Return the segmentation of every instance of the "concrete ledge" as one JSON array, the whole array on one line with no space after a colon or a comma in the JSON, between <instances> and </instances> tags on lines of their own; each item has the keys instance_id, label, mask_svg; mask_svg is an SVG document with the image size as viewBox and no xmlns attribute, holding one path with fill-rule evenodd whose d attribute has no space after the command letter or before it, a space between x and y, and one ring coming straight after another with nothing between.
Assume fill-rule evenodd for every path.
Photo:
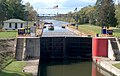
<instances>
[{"instance_id":1,"label":"concrete ledge","mask_svg":"<svg viewBox=\"0 0 120 76\"><path fill-rule=\"evenodd\" d=\"M107 71L112 73L118 76L120 76L120 69L117 68L112 65L113 64L117 62L118 61L113 61L108 58L102 57L93 57L93 61L98 65L107 70Z\"/></svg>"},{"instance_id":2,"label":"concrete ledge","mask_svg":"<svg viewBox=\"0 0 120 76\"><path fill-rule=\"evenodd\" d=\"M87 35L77 30L67 27L66 28L66 29L78 35L83 37L87 37Z\"/></svg>"}]
</instances>

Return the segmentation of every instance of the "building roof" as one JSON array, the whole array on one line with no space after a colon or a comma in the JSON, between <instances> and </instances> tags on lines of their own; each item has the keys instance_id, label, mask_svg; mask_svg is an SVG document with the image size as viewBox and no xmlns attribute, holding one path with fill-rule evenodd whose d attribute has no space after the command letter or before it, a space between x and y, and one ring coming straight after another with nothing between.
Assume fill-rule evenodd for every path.
<instances>
[{"instance_id":1,"label":"building roof","mask_svg":"<svg viewBox=\"0 0 120 76\"><path fill-rule=\"evenodd\" d=\"M23 23L25 22L19 19L10 19L3 22L8 23Z\"/></svg>"}]
</instances>

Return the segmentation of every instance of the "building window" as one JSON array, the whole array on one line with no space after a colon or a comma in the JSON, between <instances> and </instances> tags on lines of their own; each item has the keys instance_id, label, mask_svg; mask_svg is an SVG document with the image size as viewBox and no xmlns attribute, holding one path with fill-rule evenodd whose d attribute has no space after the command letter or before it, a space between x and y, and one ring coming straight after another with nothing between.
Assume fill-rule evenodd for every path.
<instances>
[{"instance_id":1,"label":"building window","mask_svg":"<svg viewBox=\"0 0 120 76\"><path fill-rule=\"evenodd\" d=\"M21 23L21 28L23 28L23 23Z\"/></svg>"},{"instance_id":2,"label":"building window","mask_svg":"<svg viewBox=\"0 0 120 76\"><path fill-rule=\"evenodd\" d=\"M17 29L17 23L15 23L15 29Z\"/></svg>"},{"instance_id":3,"label":"building window","mask_svg":"<svg viewBox=\"0 0 120 76\"><path fill-rule=\"evenodd\" d=\"M12 26L11 22L10 24L9 22L9 28L13 27Z\"/></svg>"}]
</instances>

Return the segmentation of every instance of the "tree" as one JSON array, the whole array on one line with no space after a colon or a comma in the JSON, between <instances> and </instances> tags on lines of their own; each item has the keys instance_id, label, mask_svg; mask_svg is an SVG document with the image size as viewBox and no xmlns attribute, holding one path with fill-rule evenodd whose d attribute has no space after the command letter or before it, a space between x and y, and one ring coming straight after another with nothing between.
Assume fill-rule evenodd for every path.
<instances>
[{"instance_id":1,"label":"tree","mask_svg":"<svg viewBox=\"0 0 120 76\"><path fill-rule=\"evenodd\" d=\"M0 15L1 15L0 19L0 23L1 23L5 20L12 18L15 18L25 20L25 14L26 16L25 11L24 7L26 7L20 2L23 0L0 0Z\"/></svg>"},{"instance_id":2,"label":"tree","mask_svg":"<svg viewBox=\"0 0 120 76\"><path fill-rule=\"evenodd\" d=\"M116 4L116 16L118 24L118 27L120 27L120 4L119 2L117 6Z\"/></svg>"},{"instance_id":3,"label":"tree","mask_svg":"<svg viewBox=\"0 0 120 76\"><path fill-rule=\"evenodd\" d=\"M89 6L84 7L79 11L77 12L78 18L78 22L81 24L87 23L94 24L94 19L95 21L94 16L95 9L94 6L89 5Z\"/></svg>"},{"instance_id":4,"label":"tree","mask_svg":"<svg viewBox=\"0 0 120 76\"><path fill-rule=\"evenodd\" d=\"M1 14L0 19L0 26L6 18L8 7L8 3L7 5L6 0L0 0L0 16Z\"/></svg>"},{"instance_id":5,"label":"tree","mask_svg":"<svg viewBox=\"0 0 120 76\"><path fill-rule=\"evenodd\" d=\"M23 0L7 0L8 6L8 12L7 17L8 19L13 18L15 18L25 20L25 14L26 16L25 11L24 7L26 6L22 5L21 1Z\"/></svg>"},{"instance_id":6,"label":"tree","mask_svg":"<svg viewBox=\"0 0 120 76\"><path fill-rule=\"evenodd\" d=\"M67 18L68 22L75 22L73 18L73 13L72 12L68 12L67 14Z\"/></svg>"},{"instance_id":7,"label":"tree","mask_svg":"<svg viewBox=\"0 0 120 76\"><path fill-rule=\"evenodd\" d=\"M26 6L25 9L26 7L26 11L28 16L28 20L36 20L37 15L38 15L36 11L35 9L34 11L33 5L32 7L28 1L25 6Z\"/></svg>"},{"instance_id":8,"label":"tree","mask_svg":"<svg viewBox=\"0 0 120 76\"><path fill-rule=\"evenodd\" d=\"M89 21L88 20L89 24L95 24L95 12L96 10L94 6L89 6L91 5L87 6L85 13L85 14Z\"/></svg>"},{"instance_id":9,"label":"tree","mask_svg":"<svg viewBox=\"0 0 120 76\"><path fill-rule=\"evenodd\" d=\"M96 12L97 16L96 14L97 17L96 18L98 22L99 22L101 26L107 26L105 27L114 26L114 28L117 24L117 19L115 17L115 9L113 0L97 0L96 5Z\"/></svg>"}]
</instances>

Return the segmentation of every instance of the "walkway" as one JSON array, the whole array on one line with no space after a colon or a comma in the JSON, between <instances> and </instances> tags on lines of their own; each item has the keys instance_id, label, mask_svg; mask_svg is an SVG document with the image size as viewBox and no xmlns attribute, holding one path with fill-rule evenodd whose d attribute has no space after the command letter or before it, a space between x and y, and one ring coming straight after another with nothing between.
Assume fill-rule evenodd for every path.
<instances>
[{"instance_id":1,"label":"walkway","mask_svg":"<svg viewBox=\"0 0 120 76\"><path fill-rule=\"evenodd\" d=\"M35 59L37 60L33 60L23 61L27 63L27 65L23 68L24 72L32 73L34 75L32 76L37 76L38 69L39 59Z\"/></svg>"},{"instance_id":2,"label":"walkway","mask_svg":"<svg viewBox=\"0 0 120 76\"><path fill-rule=\"evenodd\" d=\"M108 59L110 58L104 57L93 57L93 61L100 66L105 69L109 72L110 72L116 75L116 76L120 76L120 69L119 69L112 65L115 64L120 63L120 61L115 61ZM107 76L106 74L105 76ZM114 76L114 75L113 74L113 76Z\"/></svg>"}]
</instances>

